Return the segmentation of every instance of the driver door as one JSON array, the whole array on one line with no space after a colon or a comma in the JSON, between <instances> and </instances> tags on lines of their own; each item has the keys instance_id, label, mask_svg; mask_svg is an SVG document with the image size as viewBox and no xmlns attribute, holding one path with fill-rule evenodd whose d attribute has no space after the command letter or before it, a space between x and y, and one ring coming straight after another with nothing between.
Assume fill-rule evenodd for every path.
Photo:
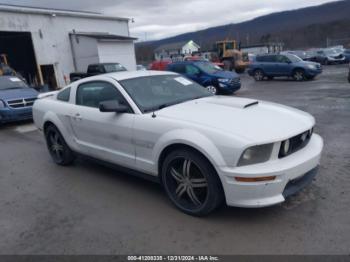
<instances>
[{"instance_id":1,"label":"driver door","mask_svg":"<svg viewBox=\"0 0 350 262\"><path fill-rule=\"evenodd\" d=\"M76 96L76 105L71 113L70 121L75 139L79 148L83 153L98 159L125 166L132 167L135 163L135 148L132 142L133 127L134 121L134 114L130 106L114 84L103 81L93 81L81 84L77 87ZM121 114L111 112L107 113L99 111L99 104L104 101L109 101L116 100L121 104L125 104L130 108L129 112Z\"/></svg>"},{"instance_id":2,"label":"driver door","mask_svg":"<svg viewBox=\"0 0 350 262\"><path fill-rule=\"evenodd\" d=\"M276 75L284 76L288 76L292 74L292 70L291 62L288 57L287 57L283 55L277 55L276 58L277 70Z\"/></svg>"}]
</instances>

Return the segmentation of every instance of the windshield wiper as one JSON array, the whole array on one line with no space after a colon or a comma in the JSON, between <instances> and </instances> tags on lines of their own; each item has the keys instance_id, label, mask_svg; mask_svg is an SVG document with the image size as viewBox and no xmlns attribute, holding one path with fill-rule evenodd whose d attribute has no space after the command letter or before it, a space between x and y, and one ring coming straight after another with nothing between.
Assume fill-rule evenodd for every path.
<instances>
[{"instance_id":1,"label":"windshield wiper","mask_svg":"<svg viewBox=\"0 0 350 262\"><path fill-rule=\"evenodd\" d=\"M18 89L23 89L23 87L10 87L8 88L2 89L0 90L5 90Z\"/></svg>"}]
</instances>

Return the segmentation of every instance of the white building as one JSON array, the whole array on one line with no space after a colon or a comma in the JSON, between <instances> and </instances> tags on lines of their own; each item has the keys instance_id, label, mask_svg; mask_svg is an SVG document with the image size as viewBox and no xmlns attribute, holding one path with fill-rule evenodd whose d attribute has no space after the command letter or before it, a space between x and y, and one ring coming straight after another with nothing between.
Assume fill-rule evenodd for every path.
<instances>
[{"instance_id":1,"label":"white building","mask_svg":"<svg viewBox=\"0 0 350 262\"><path fill-rule=\"evenodd\" d=\"M166 58L182 56L190 55L194 52L198 52L200 50L200 46L193 41L191 40L192 41L168 44L160 46L154 50L155 59L158 60L164 59Z\"/></svg>"},{"instance_id":2,"label":"white building","mask_svg":"<svg viewBox=\"0 0 350 262\"><path fill-rule=\"evenodd\" d=\"M98 13L64 10L56 10L41 8L34 8L9 5L0 5L0 54L6 54L11 67L24 76L30 83L49 84L52 88L64 86L69 80L69 74L74 71L86 72L88 64L93 63L118 62L125 66L128 70L136 70L136 62L134 44L135 38L130 37L129 30L129 19L102 15Z\"/></svg>"}]
</instances>

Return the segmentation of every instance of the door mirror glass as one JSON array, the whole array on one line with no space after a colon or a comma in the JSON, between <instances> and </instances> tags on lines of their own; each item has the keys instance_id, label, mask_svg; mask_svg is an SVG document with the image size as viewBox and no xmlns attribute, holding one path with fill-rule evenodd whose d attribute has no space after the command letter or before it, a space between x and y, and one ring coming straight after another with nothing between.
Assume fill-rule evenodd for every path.
<instances>
[{"instance_id":1,"label":"door mirror glass","mask_svg":"<svg viewBox=\"0 0 350 262\"><path fill-rule=\"evenodd\" d=\"M123 113L127 113L129 110L129 108L125 105L120 104L117 100L109 100L111 101L106 101L102 102L99 104L99 108L100 112L108 112Z\"/></svg>"}]
</instances>

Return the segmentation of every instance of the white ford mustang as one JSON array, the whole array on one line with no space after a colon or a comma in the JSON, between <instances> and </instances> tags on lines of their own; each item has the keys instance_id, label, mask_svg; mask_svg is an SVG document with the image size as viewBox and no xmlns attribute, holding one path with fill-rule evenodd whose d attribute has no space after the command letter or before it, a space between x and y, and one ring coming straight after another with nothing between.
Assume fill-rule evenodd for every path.
<instances>
[{"instance_id":1,"label":"white ford mustang","mask_svg":"<svg viewBox=\"0 0 350 262\"><path fill-rule=\"evenodd\" d=\"M87 78L72 84L59 92L40 96L33 107L34 121L38 128L44 131L49 151L55 163L62 165L71 164L77 154L85 155L129 169L141 174L146 174L160 181L171 201L183 212L196 216L205 215L212 211L225 200L229 206L250 207L263 207L278 204L310 183L316 174L323 146L322 138L313 132L315 121L312 116L299 110L272 103L243 98L214 96L201 86L177 74L166 72L141 71L137 72L123 72Z\"/></svg>"}]
</instances>

